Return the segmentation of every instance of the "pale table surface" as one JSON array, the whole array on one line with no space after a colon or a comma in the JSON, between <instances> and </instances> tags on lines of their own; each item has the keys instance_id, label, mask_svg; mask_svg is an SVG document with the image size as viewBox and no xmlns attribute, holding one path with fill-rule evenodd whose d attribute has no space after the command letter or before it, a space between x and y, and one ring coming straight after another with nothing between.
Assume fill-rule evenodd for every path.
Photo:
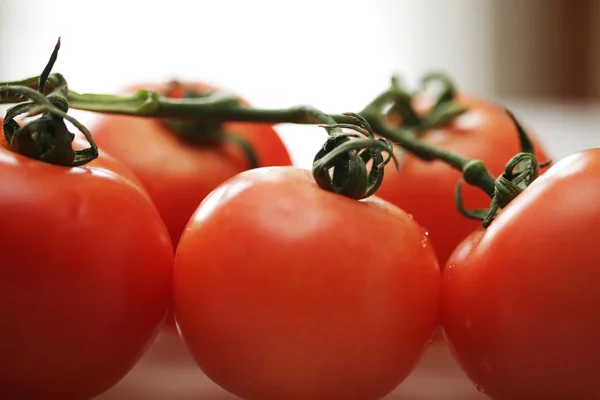
<instances>
[{"instance_id":1,"label":"pale table surface","mask_svg":"<svg viewBox=\"0 0 600 400\"><path fill-rule=\"evenodd\" d=\"M162 333L149 352L124 380L96 400L239 400L239 398L221 389L204 376L194 363L176 333ZM418 367L412 373L394 392L387 396L384 400L482 400L486 399L464 375L450 355L442 341L436 341L426 352Z\"/></svg>"}]
</instances>

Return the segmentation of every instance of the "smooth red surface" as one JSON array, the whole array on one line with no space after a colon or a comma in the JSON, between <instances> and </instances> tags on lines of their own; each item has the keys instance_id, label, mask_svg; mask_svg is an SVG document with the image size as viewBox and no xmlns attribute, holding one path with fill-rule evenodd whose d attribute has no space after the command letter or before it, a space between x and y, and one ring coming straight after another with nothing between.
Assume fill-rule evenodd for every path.
<instances>
[{"instance_id":1,"label":"smooth red surface","mask_svg":"<svg viewBox=\"0 0 600 400\"><path fill-rule=\"evenodd\" d=\"M598 339L600 335L600 254L597 247L600 236L600 149L592 149L568 157L560 161L540 177L505 209L485 232L475 233L462 244L450 259L443 273L442 320L444 330L455 356L473 381L490 397L497 400L556 399L596 399L600 390L600 382L597 377L600 354Z\"/></svg>"},{"instance_id":2,"label":"smooth red surface","mask_svg":"<svg viewBox=\"0 0 600 400\"><path fill-rule=\"evenodd\" d=\"M394 389L414 368L434 332L437 319L440 272L433 250L423 229L404 212L388 203L373 197L360 202L319 189L308 171L281 167L247 171L226 182L207 197L191 219L178 246L174 279L174 311L180 330L191 354L207 375L219 385L247 400L298 399L379 399Z\"/></svg>"},{"instance_id":3,"label":"smooth red surface","mask_svg":"<svg viewBox=\"0 0 600 400\"><path fill-rule=\"evenodd\" d=\"M2 181L0 192L0 344L0 397L8 399L89 399L114 385L131 369L153 341L171 303L173 249L166 229L151 201L120 163L104 154L86 166L73 168L52 165L21 156L9 150L0 130L0 174Z\"/></svg>"},{"instance_id":4,"label":"smooth red surface","mask_svg":"<svg viewBox=\"0 0 600 400\"><path fill-rule=\"evenodd\" d=\"M392 162L386 166L385 178L381 187L377 192L378 196L387 200L409 213L428 231L440 263L444 264L457 245L467 236L480 225L478 221L466 218L457 211L454 200L456 186L461 178L461 173L441 161L425 162L398 149L396 153L401 165L400 172L396 171ZM505 111L494 104L471 96L461 95L457 100L469 110L445 127L425 132L419 139L469 158L483 160L491 173L496 176L502 173L507 162L520 151L517 132L510 118ZM465 184L463 188L463 197L466 208L488 208L491 200L481 190ZM541 163L549 158L538 141L532 138L535 144L536 154Z\"/></svg>"}]
</instances>

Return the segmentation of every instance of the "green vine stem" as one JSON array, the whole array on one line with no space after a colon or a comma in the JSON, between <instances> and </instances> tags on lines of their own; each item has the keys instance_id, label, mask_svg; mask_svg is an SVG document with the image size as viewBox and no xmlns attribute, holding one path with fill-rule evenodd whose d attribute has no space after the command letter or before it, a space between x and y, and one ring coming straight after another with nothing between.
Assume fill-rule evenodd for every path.
<instances>
[{"instance_id":1,"label":"green vine stem","mask_svg":"<svg viewBox=\"0 0 600 400\"><path fill-rule=\"evenodd\" d=\"M262 109L243 106L233 97L225 95L195 99L168 99L148 90L141 90L132 95L126 96L75 94L70 91L68 97L72 108L90 111L130 115L143 117L174 118L190 118L204 120L221 120L247 122L261 122L307 124L354 124L356 121L354 116L347 114L326 114L308 106L302 106L283 109ZM420 158L427 161L441 160L462 172L466 172L465 179L467 183L481 188L491 197L494 192L495 179L481 162L471 160L417 140L417 129L393 128L387 125L381 116L379 108L386 102L393 101L396 95L394 88L385 92L358 114L366 121L375 132Z\"/></svg>"},{"instance_id":2,"label":"green vine stem","mask_svg":"<svg viewBox=\"0 0 600 400\"><path fill-rule=\"evenodd\" d=\"M261 109L240 105L235 97L217 92L212 96L197 98L171 99L159 95L152 91L140 90L133 94L126 96L90 94L78 94L69 90L68 97L71 108L96 112L159 118L189 118L203 120L311 124L327 123L332 124L339 123L354 124L356 119L350 115L326 114L308 106L302 106L283 109ZM358 114L369 124L374 131L425 161L441 160L462 172L466 182L480 188L491 197L494 193L495 179L480 161L472 160L425 143L417 139L417 129L393 128L387 125L379 112L379 108L386 102L392 101L397 97L394 87L385 92ZM30 80L21 82L26 84Z\"/></svg>"},{"instance_id":3,"label":"green vine stem","mask_svg":"<svg viewBox=\"0 0 600 400\"><path fill-rule=\"evenodd\" d=\"M139 90L131 95L81 94L66 89L66 95L71 108L95 112L143 117L164 118L201 121L229 121L307 124L327 124L326 128L330 134L329 143L333 140L344 146L342 150L336 150L336 156L319 154L315 161L315 177L326 189L348 194L352 193L351 197L364 197L373 193L375 178L380 173L376 170L372 175L366 174L369 183L358 188L343 188L342 182L349 174L335 175L327 184L323 166L342 154L358 154L361 147L370 151L388 151L385 143L369 138L355 144L346 144L358 140L346 141L350 136L340 135L338 131L352 126L353 131L362 133L372 131L425 161L441 160L461 172L465 182L482 190L493 200L484 217L482 210L464 214L472 218L483 219L487 225L499 209L511 200L500 187L503 180L521 179L519 173L506 173L497 179L489 172L482 161L470 159L423 142L419 140L419 134L433 127L444 125L466 111L454 98L456 91L451 81L442 74L434 73L424 77L422 81L423 89L435 81L441 88L427 115L419 115L413 108L412 101L414 97L402 88L397 79L393 77L391 87L379 95L358 114L327 114L308 106L301 106L283 109L261 109L242 105L234 95L219 91L206 96L194 98L168 98L153 91ZM515 122L522 146L522 153L530 154L519 161L520 166L526 158L528 170L540 168L532 154L532 145L514 117L510 114ZM60 87L66 88L63 77L59 74L48 75L45 91L50 91ZM31 78L24 80L2 84L18 85L32 87L37 86L38 78ZM400 126L395 127L390 124L388 118L390 113L398 113L402 120ZM18 101L18 96L0 95L0 104ZM378 168L382 165L379 158L373 152L373 157L364 156L363 164L368 158ZM327 152L332 154L331 144L326 144ZM506 167L514 169L512 159ZM528 173L533 180L537 173ZM458 210L465 211L459 204L457 199ZM332 135L331 129L338 133ZM342 142L339 137L346 137Z\"/></svg>"},{"instance_id":4,"label":"green vine stem","mask_svg":"<svg viewBox=\"0 0 600 400\"><path fill-rule=\"evenodd\" d=\"M216 91L211 97L171 99L149 90L140 90L130 95L92 94L80 94L69 90L67 96L71 108L95 112L143 117L230 121L308 124L334 124L338 123L355 124L355 118L350 115L326 114L308 106L302 106L283 109L261 109L241 105L235 96ZM405 96L394 78L391 88L382 93L358 114L367 122L374 131L418 157L426 161L441 160L463 173L466 182L480 188L491 197L494 193L495 179L481 162L471 160L420 141L417 136L419 128L391 128L380 114L385 105ZM59 74L51 74L46 85L48 91L56 87L65 79ZM6 83L11 85L36 86L38 77ZM15 97L0 96L0 103L15 102Z\"/></svg>"},{"instance_id":5,"label":"green vine stem","mask_svg":"<svg viewBox=\"0 0 600 400\"><path fill-rule=\"evenodd\" d=\"M164 118L158 120L168 131L180 139L197 146L206 146L217 145L224 142L230 142L237 146L243 153L249 169L259 168L260 164L259 158L252 144L241 135L224 129L223 122L215 120L198 120L182 119ZM170 98L202 98L208 96L213 96L212 92L204 91L200 91L190 87L184 83L176 80L174 80L169 83L164 91L163 95Z\"/></svg>"}]
</instances>

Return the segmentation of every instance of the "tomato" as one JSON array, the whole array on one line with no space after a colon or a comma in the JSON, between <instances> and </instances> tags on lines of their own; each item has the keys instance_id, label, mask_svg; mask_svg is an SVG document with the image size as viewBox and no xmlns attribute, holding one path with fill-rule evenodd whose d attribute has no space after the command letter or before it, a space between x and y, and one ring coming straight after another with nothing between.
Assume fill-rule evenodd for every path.
<instances>
[{"instance_id":1,"label":"tomato","mask_svg":"<svg viewBox=\"0 0 600 400\"><path fill-rule=\"evenodd\" d=\"M174 247L176 247L182 232L190 217L206 195L225 180L250 167L247 158L236 142L226 141L219 144L196 145L177 137L160 120L117 115L103 115L91 130L94 138L99 146L128 166L142 182L159 211L166 224ZM271 124L226 122L221 125L222 132L227 135L233 135L243 138L252 146L260 165L291 165L291 159L281 140ZM183 346L176 331L173 319L170 314L164 327L163 335L171 345L170 351L161 352L161 358L156 360L163 367L185 369L190 365L178 356L178 350ZM129 93L144 88L175 98L183 97L188 89L201 94L216 91L215 87L199 82L187 82L179 87L166 84L142 84L130 86L123 91ZM137 376L128 376L116 390L127 391L130 384L138 384ZM145 375L145 381L157 380L150 375ZM242 104L248 104L244 99L240 99ZM164 387L170 383L165 379Z\"/></svg>"},{"instance_id":2,"label":"tomato","mask_svg":"<svg viewBox=\"0 0 600 400\"><path fill-rule=\"evenodd\" d=\"M456 186L462 174L441 161L426 162L398 150L397 156L401 163L401 169L398 173L391 162L386 168L385 177L382 185L376 194L412 214L430 233L430 237L441 265L443 265L456 246L471 232L479 226L480 222L462 216L455 207L454 196ZM504 171L504 167L508 160L520 151L520 147L517 132L513 122L503 109L482 99L462 94L455 99L468 110L449 124L441 128L425 131L419 138L425 142L448 150L469 158L483 160L492 174L497 177ZM468 208L487 208L490 203L490 198L479 189L464 184L463 191L464 204ZM546 161L548 156L536 139L531 138L536 150L535 154L541 162ZM423 100L418 107L423 110Z\"/></svg>"},{"instance_id":3,"label":"tomato","mask_svg":"<svg viewBox=\"0 0 600 400\"><path fill-rule=\"evenodd\" d=\"M600 255L598 248L600 234L600 149L593 149L566 157L544 173L504 209L487 230L474 233L459 246L444 269L441 319L446 337L456 358L475 384L490 397L497 400L544 399L596 399L600 390L596 372L600 361L598 342L600 335Z\"/></svg>"},{"instance_id":4,"label":"tomato","mask_svg":"<svg viewBox=\"0 0 600 400\"><path fill-rule=\"evenodd\" d=\"M102 117L95 127L90 129L98 145L130 168L143 183L157 207L166 224L175 247L188 220L203 198L213 189L228 178L248 168L248 160L238 144L230 141L209 145L195 145L176 136L159 119L154 119L117 115L107 115ZM271 124L226 122L222 124L221 129L225 134L238 136L246 140L253 148L261 166L282 165L290 165L291 161L282 141L274 130ZM143 88L167 94L173 97L182 97L181 90L169 90L168 85L148 84L141 84L126 88L127 93ZM202 83L185 83L183 87L188 90L204 93L217 90L213 87Z\"/></svg>"},{"instance_id":5,"label":"tomato","mask_svg":"<svg viewBox=\"0 0 600 400\"><path fill-rule=\"evenodd\" d=\"M270 167L243 172L224 183L207 197L193 215L178 245L174 275L174 312L182 337L195 360L208 377L227 390L247 400L298 399L379 399L392 390L412 371L432 336L437 320L440 272L434 252L423 229L403 211L375 197L357 201L320 189L307 171L288 167Z\"/></svg>"},{"instance_id":6,"label":"tomato","mask_svg":"<svg viewBox=\"0 0 600 400\"><path fill-rule=\"evenodd\" d=\"M48 164L9 151L4 135L0 129L0 174L2 181L0 192L0 225L3 231L0 246L0 352L0 393L6 399L90 399L114 385L131 369L155 338L171 304L172 272L174 253L167 230L151 200L123 165L101 152L98 158L85 166L70 168Z\"/></svg>"}]
</instances>

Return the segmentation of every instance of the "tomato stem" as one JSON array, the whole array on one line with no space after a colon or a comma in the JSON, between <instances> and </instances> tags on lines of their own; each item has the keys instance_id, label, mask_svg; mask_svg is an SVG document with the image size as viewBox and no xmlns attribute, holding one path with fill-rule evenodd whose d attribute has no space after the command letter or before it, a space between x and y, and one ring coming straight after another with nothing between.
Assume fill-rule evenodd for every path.
<instances>
[{"instance_id":1,"label":"tomato stem","mask_svg":"<svg viewBox=\"0 0 600 400\"><path fill-rule=\"evenodd\" d=\"M80 94L69 89L67 96L71 108L95 112L143 117L227 121L309 124L356 124L355 116L347 114L327 114L309 106L300 106L283 109L261 109L241 105L234 95L223 92L216 92L203 97L174 99L168 98L150 90L140 90L130 95L92 94ZM392 128L385 123L382 113L385 106L398 100L404 101L410 96L399 86L397 78L392 78L392 87L380 94L362 111L358 113L378 134L397 144L424 161L441 160L465 174L465 167L472 161L461 156L433 146L418 140L418 133L440 124L446 123L465 110L457 106L446 106L446 112L437 110L435 116L417 117L420 121L409 127L403 126ZM478 168L479 173L469 173L465 178L466 183L479 187L492 198L495 179L485 168ZM438 74L425 77L423 85L435 80L442 81L445 88L436 103L438 108L447 103L454 91L453 87ZM63 79L60 74L49 75L47 86L54 89ZM37 78L30 78L21 81L7 82L13 85L34 86L37 82ZM14 102L16 98L8 96L0 96L0 103ZM405 103L406 115L416 115L410 104Z\"/></svg>"},{"instance_id":2,"label":"tomato stem","mask_svg":"<svg viewBox=\"0 0 600 400\"><path fill-rule=\"evenodd\" d=\"M460 213L469 218L481 220L484 228L489 226L501 208L505 207L515 198L534 180L539 176L539 169L547 166L552 162L549 160L540 164L534 154L534 147L528 136L519 122L511 111L507 110L506 111L512 120L518 133L522 151L509 160L505 167L505 171L495 180L489 208L483 209L468 210L464 208L462 197L461 182L458 183L455 193L455 204ZM466 178L467 174L463 172L463 176ZM482 168L484 163L477 167ZM475 172L476 177L480 174Z\"/></svg>"},{"instance_id":3,"label":"tomato stem","mask_svg":"<svg viewBox=\"0 0 600 400\"><path fill-rule=\"evenodd\" d=\"M238 146L242 151L246 159L248 165L248 169L258 168L260 164L255 150L248 140L246 140L243 136L228 132L223 127L223 121L213 120L198 120L167 118L164 118L159 120L168 132L191 145L200 146L207 146L218 145L224 142L231 142ZM175 80L170 82L163 94L164 95L171 98L201 98L213 95L211 91L198 91L188 87L183 83Z\"/></svg>"},{"instance_id":4,"label":"tomato stem","mask_svg":"<svg viewBox=\"0 0 600 400\"><path fill-rule=\"evenodd\" d=\"M422 77L421 91L436 83L440 88L431 108L423 115L417 113L413 107L414 94L409 93L401 87L397 78L393 77L389 88L374 99L358 114L327 114L309 106L300 106L283 109L260 109L241 104L236 96L222 91L217 91L201 97L171 99L149 90L139 90L131 95L89 94L79 94L62 86L72 108L95 112L133 116L201 121L225 121L312 124L326 124L330 137L315 159L314 177L321 185L337 192L359 198L371 195L381 182L383 171L375 168L374 172L356 172L369 162L380 167L382 159L381 152L390 150L385 142L369 138L355 144L346 144L353 135L341 134L342 128L350 128L363 134L373 131L424 161L440 160L462 173L464 182L481 189L493 200L489 209L469 212L462 205L459 183L456 199L458 209L470 218L482 219L488 225L498 209L506 205L518 192L507 186L506 181L512 181L521 175L514 173L511 159L504 174L497 179L491 174L482 161L469 159L419 140L420 134L433 128L445 125L467 110L455 100L456 90L451 80L444 74L432 73ZM527 164L527 183L534 179L540 166L532 155L533 147L524 131L513 115L509 112L515 123L522 147L522 152L530 155L521 158L518 164ZM60 74L50 74L46 86L52 90L60 86L64 79ZM5 84L35 87L38 78L30 78L21 81L9 82ZM19 102L20 96L0 95L0 103ZM354 186L348 186L349 176L359 174L364 180ZM400 120L396 127L390 123L392 116L398 116ZM333 175L329 173L330 168L334 170ZM347 168L358 168L351 171ZM354 162L357 166L350 167Z\"/></svg>"},{"instance_id":5,"label":"tomato stem","mask_svg":"<svg viewBox=\"0 0 600 400\"><path fill-rule=\"evenodd\" d=\"M356 124L340 123L334 123L321 126L326 129L329 135L328 139L314 158L313 167L313 177L321 188L355 199L362 199L373 195L383 182L384 172L384 166L393 159L398 169L398 164L393 152L393 145L385 138L376 139L373 130L365 119L358 114L343 114L353 119ZM351 129L352 133L347 133L343 129ZM384 158L382 152L386 152L388 157Z\"/></svg>"},{"instance_id":6,"label":"tomato stem","mask_svg":"<svg viewBox=\"0 0 600 400\"><path fill-rule=\"evenodd\" d=\"M58 165L69 166L77 166L82 165L98 157L98 149L88 130L74 118L66 114L69 104L64 95L68 92L66 82L60 75L53 78L51 91L46 95L46 84L60 48L60 37L48 62L39 78L29 80L27 85L0 84L0 99L12 99L20 103L7 110L3 123L3 131L8 144L13 151L38 160ZM74 135L68 131L65 120L71 123L82 132L90 144L90 147L82 150L73 150L72 145ZM40 117L22 126L16 120L19 116L32 117L42 114ZM36 82L36 91L32 86Z\"/></svg>"}]
</instances>

